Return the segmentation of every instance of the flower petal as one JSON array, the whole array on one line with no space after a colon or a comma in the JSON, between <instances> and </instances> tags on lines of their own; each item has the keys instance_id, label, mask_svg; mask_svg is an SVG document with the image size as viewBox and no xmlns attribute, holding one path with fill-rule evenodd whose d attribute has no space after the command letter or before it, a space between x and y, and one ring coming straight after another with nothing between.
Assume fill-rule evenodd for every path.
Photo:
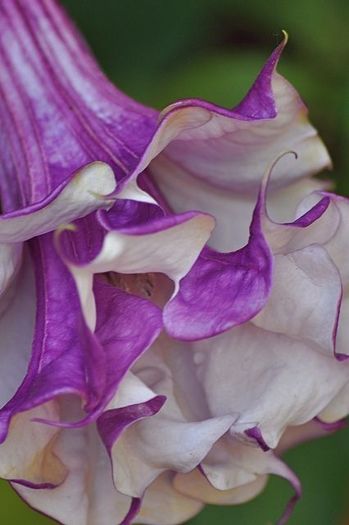
<instances>
[{"instance_id":1,"label":"flower petal","mask_svg":"<svg viewBox=\"0 0 349 525\"><path fill-rule=\"evenodd\" d=\"M95 419L113 396L121 379L135 360L152 342L162 328L161 312L157 307L148 301L125 293L105 283L97 281L95 285L95 295L99 311L96 334L92 334L85 325L74 281L55 250L51 234L32 243L32 248L37 280L37 315L32 353L30 356L32 333L18 336L24 338L19 350L26 356L23 367L19 367L21 360L16 361L16 377L21 373L11 392L6 398L7 402L0 412L1 432L2 441L5 437L9 421L14 414L30 409L63 394L73 394L78 396L84 401L87 421ZM16 325L12 327L5 318L9 338L16 342L14 335L17 331ZM9 364L6 374L9 379L13 357L9 355ZM35 297L31 296L30 311L35 311ZM21 313L27 323L30 319L26 309ZM60 422L57 419L56 424L75 426L72 422ZM20 308L27 306L19 294L17 301L21 301Z\"/></svg>"},{"instance_id":2,"label":"flower petal","mask_svg":"<svg viewBox=\"0 0 349 525\"><path fill-rule=\"evenodd\" d=\"M25 375L30 357L30 343L33 337L35 317L35 287L33 271L28 253L26 253L22 266L15 280L5 293L0 298L0 324L1 338L0 342L1 364L1 369L0 406L3 406L11 397L15 392ZM17 329L20 325L21 329Z\"/></svg>"},{"instance_id":3,"label":"flower petal","mask_svg":"<svg viewBox=\"0 0 349 525\"><path fill-rule=\"evenodd\" d=\"M122 178L132 170L156 128L157 112L138 104L117 90L101 72L83 40L58 4L36 0L30 3L22 1L3 3L0 19L0 82L2 97L0 108L1 120L4 124L1 131L2 150L1 181L2 194L5 198L5 210L9 211L32 203L44 198L75 172L91 162L98 160L108 163L115 172L117 179Z\"/></svg>"},{"instance_id":4,"label":"flower petal","mask_svg":"<svg viewBox=\"0 0 349 525\"><path fill-rule=\"evenodd\" d=\"M216 220L216 226L208 242L210 247L223 252L228 252L243 247L248 241L250 224L256 201L256 194L240 194L234 191L217 187L195 177L189 177L183 168L172 162L164 156L159 156L152 168L152 172L159 181L164 194L173 211L177 213L182 213L188 210L198 210L214 216ZM294 220L297 207L304 198L311 193L324 188L324 182L306 178L295 182L284 188L268 189L268 211L273 219L280 222L290 222ZM263 175L262 169L259 174L261 179Z\"/></svg>"},{"instance_id":5,"label":"flower petal","mask_svg":"<svg viewBox=\"0 0 349 525\"><path fill-rule=\"evenodd\" d=\"M265 487L267 480L267 476L258 476L256 480L233 489L221 491L213 487L197 468L189 474L176 474L174 481L174 485L177 490L184 495L191 497L208 504L219 505L231 505L245 503L258 495Z\"/></svg>"},{"instance_id":6,"label":"flower petal","mask_svg":"<svg viewBox=\"0 0 349 525\"><path fill-rule=\"evenodd\" d=\"M155 523L158 525L176 525L179 523L185 522L196 515L202 509L203 504L195 498L190 498L183 494L174 487L174 474L170 472L165 472L156 479L148 488L143 499L140 513L137 516L137 523L152 525Z\"/></svg>"},{"instance_id":7,"label":"flower petal","mask_svg":"<svg viewBox=\"0 0 349 525\"><path fill-rule=\"evenodd\" d=\"M49 419L56 419L60 416L56 402L49 402L41 406L17 415L12 419L6 441L0 445L0 473L1 477L32 488L51 488L63 482L66 476L66 468L53 451L56 438L57 430L52 427L33 422L34 418Z\"/></svg>"},{"instance_id":8,"label":"flower petal","mask_svg":"<svg viewBox=\"0 0 349 525\"><path fill-rule=\"evenodd\" d=\"M192 213L188 213L177 216L167 217L155 221L148 225L122 230L113 230L106 234L101 251L95 259L86 264L77 265L71 261L67 261L68 266L75 280L79 292L84 315L89 327L93 330L96 322L96 311L92 288L93 274L106 272L131 273L161 272L167 275L175 282L176 292L181 278L189 271L209 236L214 224L213 219L207 215Z\"/></svg>"},{"instance_id":9,"label":"flower petal","mask_svg":"<svg viewBox=\"0 0 349 525\"><path fill-rule=\"evenodd\" d=\"M109 166L100 162L95 162L78 171L72 179L62 184L43 200L25 208L0 216L0 242L20 242L54 230L60 225L89 214L100 207L109 207L112 201L107 197L115 187L115 180L113 172Z\"/></svg>"},{"instance_id":10,"label":"flower petal","mask_svg":"<svg viewBox=\"0 0 349 525\"><path fill-rule=\"evenodd\" d=\"M335 423L347 417L349 410L349 380L339 392L322 411L319 415L320 421L326 423Z\"/></svg>"},{"instance_id":11,"label":"flower petal","mask_svg":"<svg viewBox=\"0 0 349 525\"><path fill-rule=\"evenodd\" d=\"M108 455L99 439L95 428L91 424L90 428L61 430L53 451L68 470L68 475L62 484L53 489L45 489L37 490L15 484L13 486L26 501L37 509L67 525L87 525L93 523L97 523L101 525L111 525L117 523L121 523L128 514L132 499L119 493L114 488L111 475ZM61 404L62 418L69 419L76 419L82 416L77 406L71 400L66 399Z\"/></svg>"},{"instance_id":12,"label":"flower petal","mask_svg":"<svg viewBox=\"0 0 349 525\"><path fill-rule=\"evenodd\" d=\"M342 287L340 275L325 249L318 245L313 245L286 255L276 255L274 261L274 269L272 293L265 307L251 322L257 326L270 331L283 334L305 341L313 341L325 352L330 354L334 352L334 342L338 319L338 312L342 295Z\"/></svg>"},{"instance_id":13,"label":"flower petal","mask_svg":"<svg viewBox=\"0 0 349 525\"><path fill-rule=\"evenodd\" d=\"M22 243L5 243L7 244L0 243L0 296L3 294L14 279L16 275L19 270L22 259Z\"/></svg>"},{"instance_id":14,"label":"flower petal","mask_svg":"<svg viewBox=\"0 0 349 525\"><path fill-rule=\"evenodd\" d=\"M205 421L188 423L184 421L175 421L163 414L161 412L149 419L139 421L126 430L113 447L112 452L115 484L120 492L136 497L142 496L145 490L158 475L167 470L174 470L178 472L188 472L195 468L206 455L215 441L229 429L233 420L230 416L212 419Z\"/></svg>"},{"instance_id":15,"label":"flower petal","mask_svg":"<svg viewBox=\"0 0 349 525\"><path fill-rule=\"evenodd\" d=\"M291 478L293 484L293 476L286 465L270 451L263 451L258 447L251 447L250 444L246 445L233 438L226 437L215 444L211 451L201 464L202 471L214 488L224 491L232 489L255 481L259 476L263 476L269 474L276 474L287 479Z\"/></svg>"},{"instance_id":16,"label":"flower petal","mask_svg":"<svg viewBox=\"0 0 349 525\"><path fill-rule=\"evenodd\" d=\"M349 283L349 271L348 267L349 245L347 231L347 227L349 220L349 200L345 197L338 196L334 194L325 193L324 195L330 198L332 206L336 209L339 216L339 222L338 227L335 233L328 241L326 245L326 248L339 270L342 278L343 286L346 287Z\"/></svg>"},{"instance_id":17,"label":"flower petal","mask_svg":"<svg viewBox=\"0 0 349 525\"><path fill-rule=\"evenodd\" d=\"M163 472L174 470L188 472L198 465L216 440L229 429L233 420L231 416L211 419L197 422L188 422L177 411L173 412L172 404L168 407L160 408L156 401L155 394L137 378L129 375L122 384L112 407L130 404L130 395L133 403L126 411L121 408L114 409L110 415L115 421L116 432L111 431L109 416L103 415L98 427L112 457L114 478L115 484L120 492L135 497L142 497L148 486ZM106 434L106 421L108 421L109 430ZM120 423L124 424L120 435Z\"/></svg>"},{"instance_id":18,"label":"flower petal","mask_svg":"<svg viewBox=\"0 0 349 525\"><path fill-rule=\"evenodd\" d=\"M296 92L286 80L275 71L276 66L286 42L286 38L273 52L245 99L233 110L227 110L199 100L184 100L170 106L164 112L163 126L169 129L172 123L173 130L180 126L180 133L172 133L172 139L163 154L173 162L181 166L188 174L188 178L197 177L221 188L232 189L239 193L253 192L256 196L261 176L275 158L285 151L293 150L297 152L301 161L296 167L286 156L276 167L273 185L279 186L289 184L296 179L315 173L321 169L330 165L330 160L327 152L316 132L306 119L307 110ZM156 176L156 180L165 195L170 199L163 185L166 173ZM156 166L157 158L151 165Z\"/></svg>"},{"instance_id":19,"label":"flower petal","mask_svg":"<svg viewBox=\"0 0 349 525\"><path fill-rule=\"evenodd\" d=\"M244 438L244 434L257 426L266 445L271 448L276 447L285 428L291 425L303 424L319 414L336 396L348 380L348 370L345 363L340 363L331 357L320 353L310 345L294 339L258 328L250 324L234 329L211 340L194 343L194 349L200 354L195 358L198 365L198 372L205 390L212 415L239 414L233 426L231 432Z\"/></svg>"},{"instance_id":20,"label":"flower petal","mask_svg":"<svg viewBox=\"0 0 349 525\"><path fill-rule=\"evenodd\" d=\"M191 270L189 274L182 279L179 292L164 308L164 323L169 334L175 338L187 340L195 340L210 337L248 320L258 313L267 300L271 286L272 259L270 251L261 230L259 202L257 203L250 229L250 238L247 246L235 252L224 254L205 248Z\"/></svg>"}]
</instances>

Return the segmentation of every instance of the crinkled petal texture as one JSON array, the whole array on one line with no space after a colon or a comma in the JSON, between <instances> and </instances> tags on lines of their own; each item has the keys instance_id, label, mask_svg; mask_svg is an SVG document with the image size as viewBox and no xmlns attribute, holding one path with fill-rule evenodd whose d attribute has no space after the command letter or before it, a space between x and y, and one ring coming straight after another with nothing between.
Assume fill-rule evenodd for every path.
<instances>
[{"instance_id":1,"label":"crinkled petal texture","mask_svg":"<svg viewBox=\"0 0 349 525\"><path fill-rule=\"evenodd\" d=\"M298 479L279 458L280 452L293 444L335 428L348 413L347 319L349 315L347 252L348 201L326 192L326 185L309 177L331 164L326 149L307 119L307 110L292 86L275 71L285 40L271 55L245 99L231 111L194 98L172 104L161 115L130 100L108 83L58 4L50 0L3 0L0 12L0 112L1 198L5 214L0 217L0 350L2 361L0 376L0 472L29 504L67 525L103 525L136 523L174 525L192 518L206 503L229 504L246 502L262 490L270 473L289 480L295 493L279 523L284 523L301 490ZM272 180L261 179L274 163ZM288 154L274 160L289 150L297 152L298 161Z\"/></svg>"}]
</instances>

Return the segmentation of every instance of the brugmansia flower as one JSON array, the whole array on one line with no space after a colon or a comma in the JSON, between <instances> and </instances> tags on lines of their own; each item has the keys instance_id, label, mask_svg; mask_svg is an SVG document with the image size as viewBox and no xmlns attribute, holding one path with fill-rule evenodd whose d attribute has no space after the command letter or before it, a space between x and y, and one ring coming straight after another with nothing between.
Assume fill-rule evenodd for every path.
<instances>
[{"instance_id":1,"label":"brugmansia flower","mask_svg":"<svg viewBox=\"0 0 349 525\"><path fill-rule=\"evenodd\" d=\"M159 114L130 100L107 81L69 20L53 0L2 0L0 8L0 188L3 213L0 219L0 350L1 354L0 473L30 505L67 525L109 525L117 523L177 524L191 518L207 503L230 504L245 502L263 490L268 473L288 478L296 492L279 523L284 522L300 492L300 482L279 457L284 448L338 426L348 411L347 319L349 315L348 200L329 193L327 185L310 177L331 164L326 149L307 119L307 111L293 87L275 71L285 40L271 55L245 99L231 111L197 99L181 100Z\"/></svg>"}]
</instances>

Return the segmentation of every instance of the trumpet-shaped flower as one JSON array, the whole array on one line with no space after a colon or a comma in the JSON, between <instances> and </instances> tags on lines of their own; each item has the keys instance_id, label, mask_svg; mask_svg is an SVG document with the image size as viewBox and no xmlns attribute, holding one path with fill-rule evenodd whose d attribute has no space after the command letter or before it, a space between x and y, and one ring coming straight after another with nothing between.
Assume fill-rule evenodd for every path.
<instances>
[{"instance_id":1,"label":"trumpet-shaped flower","mask_svg":"<svg viewBox=\"0 0 349 525\"><path fill-rule=\"evenodd\" d=\"M192 517L207 503L232 504L249 500L262 490L270 473L289 479L296 492L279 523L284 522L300 492L300 482L280 458L280 453L292 444L332 429L349 412L346 320L349 314L347 251L348 201L332 194L311 176L331 164L326 148L307 119L307 110L295 90L275 69L286 41L277 46L244 100L232 111L194 98L173 103L160 114L131 100L108 82L70 21L54 0L3 0L0 9L0 190L3 214L0 218L0 370L0 473L29 504L67 525L105 525L120 523L178 524Z\"/></svg>"}]
</instances>

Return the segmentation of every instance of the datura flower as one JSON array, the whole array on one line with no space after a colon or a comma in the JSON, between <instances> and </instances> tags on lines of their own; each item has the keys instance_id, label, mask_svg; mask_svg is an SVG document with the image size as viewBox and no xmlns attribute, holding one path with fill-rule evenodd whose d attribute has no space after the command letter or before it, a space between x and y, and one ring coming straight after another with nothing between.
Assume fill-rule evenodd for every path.
<instances>
[{"instance_id":1,"label":"datura flower","mask_svg":"<svg viewBox=\"0 0 349 525\"><path fill-rule=\"evenodd\" d=\"M285 448L340 426L349 409L348 329L349 307L349 209L348 200L329 193L328 184L311 177L331 163L326 149L307 118L307 110L293 87L275 70L286 40L273 51L246 97L232 111L198 99L180 100L159 113L135 102L112 86L100 71L83 40L54 0L2 0L0 8L0 190L3 214L0 218L0 350L1 354L0 473L30 505L66 525L102 525L137 523L168 525L184 522L201 510L205 503L232 504L250 500L264 488L269 473L288 479L296 492L279 521L284 523L301 491L299 480L279 457Z\"/></svg>"}]
</instances>

